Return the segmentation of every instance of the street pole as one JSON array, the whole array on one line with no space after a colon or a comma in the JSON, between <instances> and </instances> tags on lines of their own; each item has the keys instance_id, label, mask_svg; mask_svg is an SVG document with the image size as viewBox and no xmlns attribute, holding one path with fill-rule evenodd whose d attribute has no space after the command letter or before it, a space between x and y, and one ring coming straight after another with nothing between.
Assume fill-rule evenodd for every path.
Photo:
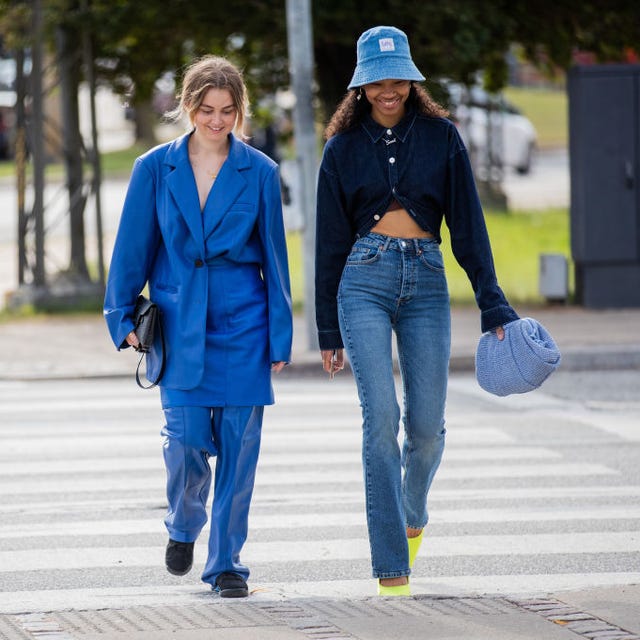
<instances>
[{"instance_id":1,"label":"street pole","mask_svg":"<svg viewBox=\"0 0 640 640\"><path fill-rule=\"evenodd\" d=\"M18 247L18 286L24 286L27 268L26 247L26 240L28 220L26 210L26 176L27 154L26 119L25 105L26 87L24 72L25 51L21 44L15 53L16 65L16 78L15 82L16 92L16 132L15 147L16 181L18 212L18 225L17 229Z\"/></svg>"},{"instance_id":2,"label":"street pole","mask_svg":"<svg viewBox=\"0 0 640 640\"><path fill-rule=\"evenodd\" d=\"M32 58L31 86L32 100L31 110L32 132L33 181L34 187L33 216L35 223L35 264L33 268L33 284L37 290L45 287L44 242L44 202L45 168L43 116L42 63L43 18L41 0L33 0L33 12L32 33L33 37L31 54Z\"/></svg>"},{"instance_id":3,"label":"street pole","mask_svg":"<svg viewBox=\"0 0 640 640\"><path fill-rule=\"evenodd\" d=\"M311 350L316 349L318 345L315 327L314 282L315 248L315 210L318 148L316 139L313 103L313 44L310 0L287 0L286 5L289 64L291 79L291 86L296 99L293 112L295 145L301 185L301 201L302 217L304 222L303 241L304 311L308 345Z\"/></svg>"}]
</instances>

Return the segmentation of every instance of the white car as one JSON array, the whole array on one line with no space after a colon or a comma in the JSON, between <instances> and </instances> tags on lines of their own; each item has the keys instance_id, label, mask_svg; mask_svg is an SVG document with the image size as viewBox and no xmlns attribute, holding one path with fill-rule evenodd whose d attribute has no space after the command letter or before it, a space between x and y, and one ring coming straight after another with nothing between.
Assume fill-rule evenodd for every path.
<instances>
[{"instance_id":1,"label":"white car","mask_svg":"<svg viewBox=\"0 0 640 640\"><path fill-rule=\"evenodd\" d=\"M509 103L501 95L491 95L477 85L468 88L456 83L446 83L446 87L449 92L451 117L456 123L469 152L474 169L480 177L487 177L490 172L495 173L508 169L512 169L523 175L530 171L536 146L537 136L534 126L516 107Z\"/></svg>"}]
</instances>

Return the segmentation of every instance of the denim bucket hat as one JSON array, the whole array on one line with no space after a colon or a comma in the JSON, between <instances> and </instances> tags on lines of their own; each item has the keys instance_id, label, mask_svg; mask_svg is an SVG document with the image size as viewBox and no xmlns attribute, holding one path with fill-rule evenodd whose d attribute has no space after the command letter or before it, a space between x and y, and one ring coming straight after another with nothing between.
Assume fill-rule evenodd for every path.
<instances>
[{"instance_id":1,"label":"denim bucket hat","mask_svg":"<svg viewBox=\"0 0 640 640\"><path fill-rule=\"evenodd\" d=\"M499 341L494 331L484 333L479 340L476 352L476 377L479 385L486 391L498 396L529 392L539 387L560 364L561 354L553 339L546 329L537 320L530 318L522 318L506 324L504 340Z\"/></svg>"},{"instance_id":2,"label":"denim bucket hat","mask_svg":"<svg viewBox=\"0 0 640 640\"><path fill-rule=\"evenodd\" d=\"M365 31L359 38L357 42L357 64L348 89L352 89L369 83L387 79L422 81L426 80L412 61L408 40L404 32L394 27L388 26L378 26Z\"/></svg>"}]
</instances>

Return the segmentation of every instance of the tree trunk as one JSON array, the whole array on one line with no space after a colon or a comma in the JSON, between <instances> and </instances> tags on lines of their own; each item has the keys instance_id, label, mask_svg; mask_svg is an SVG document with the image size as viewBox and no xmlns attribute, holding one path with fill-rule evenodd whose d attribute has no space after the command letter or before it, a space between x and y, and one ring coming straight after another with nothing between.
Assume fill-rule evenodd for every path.
<instances>
[{"instance_id":1,"label":"tree trunk","mask_svg":"<svg viewBox=\"0 0 640 640\"><path fill-rule=\"evenodd\" d=\"M89 280L85 249L85 236L84 213L86 198L83 187L83 146L80 130L78 96L80 81L80 59L77 53L80 49L79 34L68 26L60 25L55 33L60 63L59 65L62 125L63 135L63 156L69 201L70 235L70 257L68 271L84 280Z\"/></svg>"},{"instance_id":2,"label":"tree trunk","mask_svg":"<svg viewBox=\"0 0 640 640\"><path fill-rule=\"evenodd\" d=\"M134 102L135 112L135 133L136 141L141 143L149 147L155 146L158 142L155 133L155 126L157 121L157 117L153 110L151 100L147 100L142 100Z\"/></svg>"}]
</instances>

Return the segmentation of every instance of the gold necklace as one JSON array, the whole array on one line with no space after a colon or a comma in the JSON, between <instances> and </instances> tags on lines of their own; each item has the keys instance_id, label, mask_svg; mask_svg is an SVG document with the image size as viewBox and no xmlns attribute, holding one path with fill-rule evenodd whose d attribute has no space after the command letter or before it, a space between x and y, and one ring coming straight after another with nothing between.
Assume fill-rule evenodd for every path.
<instances>
[{"instance_id":1,"label":"gold necklace","mask_svg":"<svg viewBox=\"0 0 640 640\"><path fill-rule=\"evenodd\" d=\"M222 158L222 160L216 170L212 170L206 169L205 170L207 174L212 181L215 181L225 162L228 154Z\"/></svg>"},{"instance_id":2,"label":"gold necklace","mask_svg":"<svg viewBox=\"0 0 640 640\"><path fill-rule=\"evenodd\" d=\"M191 156L191 163L201 171L203 171L210 180L215 181L223 165L227 158L228 154L223 157L221 161L216 170L209 169L201 163L197 162L193 156Z\"/></svg>"}]
</instances>

